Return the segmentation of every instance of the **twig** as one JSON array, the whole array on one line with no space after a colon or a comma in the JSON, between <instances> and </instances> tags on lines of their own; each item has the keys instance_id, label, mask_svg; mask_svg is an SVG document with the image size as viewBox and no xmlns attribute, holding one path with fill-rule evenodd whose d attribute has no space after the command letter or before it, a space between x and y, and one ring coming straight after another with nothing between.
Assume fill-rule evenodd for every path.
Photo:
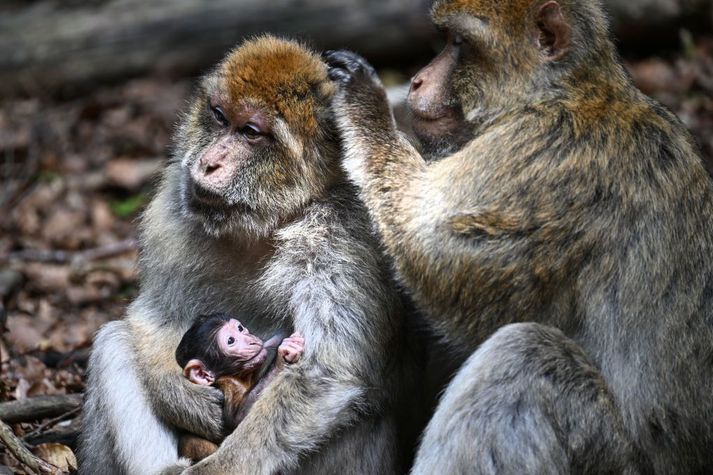
<instances>
[{"instance_id":1,"label":"twig","mask_svg":"<svg viewBox=\"0 0 713 475\"><path fill-rule=\"evenodd\" d=\"M137 247L137 241L134 239L129 239L125 240L112 243L104 246L86 250L79 253L73 260L91 261L95 260L104 259L135 250Z\"/></svg>"},{"instance_id":2,"label":"twig","mask_svg":"<svg viewBox=\"0 0 713 475\"><path fill-rule=\"evenodd\" d=\"M28 249L9 253L4 256L0 259L5 262L16 260L30 262L57 263L66 263L71 262L72 258L76 253L60 250L42 250Z\"/></svg>"},{"instance_id":3,"label":"twig","mask_svg":"<svg viewBox=\"0 0 713 475\"><path fill-rule=\"evenodd\" d=\"M54 425L59 422L68 417L76 414L80 411L81 407L77 407L58 416L54 418L50 419L43 423L33 430L25 435L22 439L26 441L39 434L44 430Z\"/></svg>"},{"instance_id":4,"label":"twig","mask_svg":"<svg viewBox=\"0 0 713 475\"><path fill-rule=\"evenodd\" d=\"M0 262L18 261L33 262L54 263L63 264L70 263L74 264L108 258L137 249L137 241L133 239L128 239L99 247L77 252L71 252L60 250L36 250L30 249L13 252L0 257Z\"/></svg>"},{"instance_id":5,"label":"twig","mask_svg":"<svg viewBox=\"0 0 713 475\"><path fill-rule=\"evenodd\" d=\"M7 424L0 420L0 440L9 450L15 457L19 461L34 471L44 474L61 474L60 469L48 463L32 454L19 438L14 434L12 430Z\"/></svg>"}]
</instances>

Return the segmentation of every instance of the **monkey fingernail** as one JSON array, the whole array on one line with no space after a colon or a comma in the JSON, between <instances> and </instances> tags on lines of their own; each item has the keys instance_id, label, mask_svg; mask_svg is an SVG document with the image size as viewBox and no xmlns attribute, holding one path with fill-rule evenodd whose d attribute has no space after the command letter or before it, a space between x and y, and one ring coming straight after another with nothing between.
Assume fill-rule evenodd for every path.
<instances>
[{"instance_id":1,"label":"monkey fingernail","mask_svg":"<svg viewBox=\"0 0 713 475\"><path fill-rule=\"evenodd\" d=\"M340 82L347 83L351 80L351 76L346 70L335 68L331 68L328 73L328 76L331 80Z\"/></svg>"}]
</instances>

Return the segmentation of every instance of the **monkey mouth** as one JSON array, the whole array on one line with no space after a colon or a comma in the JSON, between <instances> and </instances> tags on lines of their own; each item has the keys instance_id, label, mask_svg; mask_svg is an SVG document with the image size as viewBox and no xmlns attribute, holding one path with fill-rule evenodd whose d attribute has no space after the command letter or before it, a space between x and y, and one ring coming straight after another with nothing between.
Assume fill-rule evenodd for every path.
<instances>
[{"instance_id":1,"label":"monkey mouth","mask_svg":"<svg viewBox=\"0 0 713 475\"><path fill-rule=\"evenodd\" d=\"M212 222L225 222L234 213L238 213L247 214L253 212L250 206L240 203L231 203L220 193L205 187L196 182L192 178L187 177L184 183L184 199L187 209L193 213L203 217Z\"/></svg>"},{"instance_id":2,"label":"monkey mouth","mask_svg":"<svg viewBox=\"0 0 713 475\"><path fill-rule=\"evenodd\" d=\"M447 110L449 111L432 114L423 115L413 110L412 124L413 130L418 136L439 137L444 137L450 135L464 125L464 121L461 115L454 110Z\"/></svg>"},{"instance_id":3,"label":"monkey mouth","mask_svg":"<svg viewBox=\"0 0 713 475\"><path fill-rule=\"evenodd\" d=\"M451 105L445 104L435 107L420 107L409 102L409 110L414 121L424 123L435 123L453 121L460 121L463 117L463 115L459 108Z\"/></svg>"},{"instance_id":4,"label":"monkey mouth","mask_svg":"<svg viewBox=\"0 0 713 475\"><path fill-rule=\"evenodd\" d=\"M188 184L187 191L189 202L193 205L199 208L211 207L212 208L224 208L228 206L224 198L218 193L204 187L192 180L190 180Z\"/></svg>"},{"instance_id":5,"label":"monkey mouth","mask_svg":"<svg viewBox=\"0 0 713 475\"><path fill-rule=\"evenodd\" d=\"M267 348L265 348L264 344L261 344L259 349L249 358L243 361L242 365L244 365L246 369L248 368L252 369L262 364L266 360L267 354Z\"/></svg>"},{"instance_id":6,"label":"monkey mouth","mask_svg":"<svg viewBox=\"0 0 713 475\"><path fill-rule=\"evenodd\" d=\"M419 109L415 108L411 108L414 120L426 122L435 122L446 119L452 116L456 116L455 110L448 108L444 108L424 110Z\"/></svg>"}]
</instances>

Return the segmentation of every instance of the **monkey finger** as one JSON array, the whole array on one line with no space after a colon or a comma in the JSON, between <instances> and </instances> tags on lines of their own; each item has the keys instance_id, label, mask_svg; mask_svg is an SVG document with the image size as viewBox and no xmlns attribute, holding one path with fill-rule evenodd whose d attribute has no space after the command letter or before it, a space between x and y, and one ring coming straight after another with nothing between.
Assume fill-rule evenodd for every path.
<instances>
[{"instance_id":1,"label":"monkey finger","mask_svg":"<svg viewBox=\"0 0 713 475\"><path fill-rule=\"evenodd\" d=\"M280 353L282 357L286 362L293 363L297 361L303 353L303 349L292 347L287 347L282 349Z\"/></svg>"},{"instance_id":2,"label":"monkey finger","mask_svg":"<svg viewBox=\"0 0 713 475\"><path fill-rule=\"evenodd\" d=\"M304 347L304 345L302 345L297 342L288 342L284 343L279 348L280 350L303 351Z\"/></svg>"},{"instance_id":3,"label":"monkey finger","mask_svg":"<svg viewBox=\"0 0 713 475\"><path fill-rule=\"evenodd\" d=\"M341 50L337 51L326 51L322 56L329 67L329 75L331 79L338 79L343 82L349 82L354 76L361 75L377 80L378 77L373 67L363 58L357 54L346 50Z\"/></svg>"},{"instance_id":4,"label":"monkey finger","mask_svg":"<svg viewBox=\"0 0 713 475\"><path fill-rule=\"evenodd\" d=\"M330 68L328 71L328 76L330 80L334 81L339 82L346 85L351 81L352 75L347 71L343 69L335 68Z\"/></svg>"},{"instance_id":5,"label":"monkey finger","mask_svg":"<svg viewBox=\"0 0 713 475\"><path fill-rule=\"evenodd\" d=\"M304 349L304 344L298 341L293 341L288 343L287 347L296 351L303 351Z\"/></svg>"},{"instance_id":6,"label":"monkey finger","mask_svg":"<svg viewBox=\"0 0 713 475\"><path fill-rule=\"evenodd\" d=\"M358 73L364 73L373 77L377 77L374 68L361 56L353 52L346 50L339 50L337 51L327 51L322 56L329 66L345 69L353 74Z\"/></svg>"},{"instance_id":7,"label":"monkey finger","mask_svg":"<svg viewBox=\"0 0 713 475\"><path fill-rule=\"evenodd\" d=\"M287 349L281 349L279 352L280 356L282 360L288 363L292 363L294 361L295 355L295 354Z\"/></svg>"},{"instance_id":8,"label":"monkey finger","mask_svg":"<svg viewBox=\"0 0 713 475\"><path fill-rule=\"evenodd\" d=\"M304 338L297 336L298 337L293 336L288 338L287 338L282 342L287 342L296 343L304 345L305 340L304 339Z\"/></svg>"},{"instance_id":9,"label":"monkey finger","mask_svg":"<svg viewBox=\"0 0 713 475\"><path fill-rule=\"evenodd\" d=\"M283 339L283 341L290 340L303 340L304 338L299 333L295 333Z\"/></svg>"},{"instance_id":10,"label":"monkey finger","mask_svg":"<svg viewBox=\"0 0 713 475\"><path fill-rule=\"evenodd\" d=\"M304 352L304 347L303 345L295 344L285 345L284 350L285 352L296 353L300 353L300 354Z\"/></svg>"}]
</instances>

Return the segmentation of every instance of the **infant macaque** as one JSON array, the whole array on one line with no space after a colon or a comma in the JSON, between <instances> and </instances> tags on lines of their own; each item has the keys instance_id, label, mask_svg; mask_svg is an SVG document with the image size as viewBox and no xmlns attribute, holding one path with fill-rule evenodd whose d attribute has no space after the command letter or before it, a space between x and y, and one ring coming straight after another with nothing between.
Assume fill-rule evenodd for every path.
<instances>
[{"instance_id":1,"label":"infant macaque","mask_svg":"<svg viewBox=\"0 0 713 475\"><path fill-rule=\"evenodd\" d=\"M226 314L212 314L199 316L183 337L176 350L176 360L183 369L184 376L195 384L212 385L222 390L224 394L224 423L226 430L231 431L239 424L269 381L283 368L285 363L291 364L297 362L304 352L304 339L298 332L283 340L277 335L264 342L251 333L237 320ZM197 461L215 452L217 445L207 440L191 434L186 434L181 437L179 444L179 453L184 457ZM271 366L268 360L268 350L278 345L275 364Z\"/></svg>"}]
</instances>

